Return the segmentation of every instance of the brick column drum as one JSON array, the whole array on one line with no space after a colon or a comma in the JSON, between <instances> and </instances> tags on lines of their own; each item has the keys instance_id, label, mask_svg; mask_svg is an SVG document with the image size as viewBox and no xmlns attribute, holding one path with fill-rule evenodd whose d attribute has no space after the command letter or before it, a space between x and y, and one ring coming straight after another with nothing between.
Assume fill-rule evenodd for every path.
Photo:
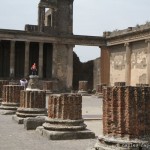
<instances>
[{"instance_id":1,"label":"brick column drum","mask_svg":"<svg viewBox=\"0 0 150 150\"><path fill-rule=\"evenodd\" d=\"M80 94L84 93L83 94L85 93L86 94L88 90L88 81L79 81L79 89L78 93L82 93Z\"/></svg>"},{"instance_id":2,"label":"brick column drum","mask_svg":"<svg viewBox=\"0 0 150 150\"><path fill-rule=\"evenodd\" d=\"M126 86L126 82L116 82L115 81L114 86Z\"/></svg>"},{"instance_id":3,"label":"brick column drum","mask_svg":"<svg viewBox=\"0 0 150 150\"><path fill-rule=\"evenodd\" d=\"M46 106L46 95L45 91L40 90L38 91L29 91L23 90L22 92L21 90L20 97L20 106L17 110L16 115L19 117L23 118L30 117L43 116L47 115L47 109L45 108Z\"/></svg>"},{"instance_id":4,"label":"brick column drum","mask_svg":"<svg viewBox=\"0 0 150 150\"><path fill-rule=\"evenodd\" d=\"M107 85L105 84L97 84L96 87L96 93L102 93L103 87Z\"/></svg>"},{"instance_id":5,"label":"brick column drum","mask_svg":"<svg viewBox=\"0 0 150 150\"><path fill-rule=\"evenodd\" d=\"M49 96L48 107L48 117L47 117L45 122L42 127L38 127L37 130L39 132L43 135L46 135L49 139L54 140L74 139L79 139L79 138L83 139L90 138L94 138L95 136L95 134L90 131L86 129L86 124L85 126L84 121L82 118L82 96L79 94L54 94Z\"/></svg>"},{"instance_id":6,"label":"brick column drum","mask_svg":"<svg viewBox=\"0 0 150 150\"><path fill-rule=\"evenodd\" d=\"M9 81L7 80L0 80L0 105L2 101L3 86L4 85L8 85L9 83Z\"/></svg>"},{"instance_id":7,"label":"brick column drum","mask_svg":"<svg viewBox=\"0 0 150 150\"><path fill-rule=\"evenodd\" d=\"M95 145L95 149L98 148L103 148L104 150L110 148L114 149L118 148L118 150L133 150L136 146L135 150L139 150L143 147L145 146L149 146L148 141L150 137L150 117L149 113L150 107L150 87L141 87L121 86L115 87L106 87L103 91L103 98L104 96L103 103L103 135L105 136L99 136L99 142Z\"/></svg>"},{"instance_id":8,"label":"brick column drum","mask_svg":"<svg viewBox=\"0 0 150 150\"><path fill-rule=\"evenodd\" d=\"M3 97L2 95L3 99L2 104L0 107L0 109L7 110L13 113L15 113L18 107L19 107L20 101L20 91L24 89L24 87L19 85L4 85L3 88Z\"/></svg>"}]
</instances>

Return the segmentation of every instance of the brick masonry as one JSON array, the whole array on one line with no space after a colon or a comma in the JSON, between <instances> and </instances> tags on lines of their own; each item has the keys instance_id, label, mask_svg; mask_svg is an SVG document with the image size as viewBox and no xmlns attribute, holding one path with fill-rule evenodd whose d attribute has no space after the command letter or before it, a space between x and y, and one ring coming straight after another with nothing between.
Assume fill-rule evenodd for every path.
<instances>
[{"instance_id":1,"label":"brick masonry","mask_svg":"<svg viewBox=\"0 0 150 150\"><path fill-rule=\"evenodd\" d=\"M79 91L87 91L88 89L88 81L79 81Z\"/></svg>"},{"instance_id":2,"label":"brick masonry","mask_svg":"<svg viewBox=\"0 0 150 150\"><path fill-rule=\"evenodd\" d=\"M63 94L57 95L53 94L55 95L51 95L49 96L48 109L48 117L54 119L62 119L67 120L65 119L75 120L82 119L82 96L78 94Z\"/></svg>"},{"instance_id":3,"label":"brick masonry","mask_svg":"<svg viewBox=\"0 0 150 150\"><path fill-rule=\"evenodd\" d=\"M150 117L149 113L150 107L150 103L149 98L150 100L150 87L135 87L127 86L129 87L124 86L121 86L117 87L106 87L103 91L103 97L104 95L103 104L103 132L105 136L107 135L117 137L126 137L130 139L135 139L135 138L139 139L142 137L148 136L150 133L150 128L149 130L150 122Z\"/></svg>"}]
</instances>

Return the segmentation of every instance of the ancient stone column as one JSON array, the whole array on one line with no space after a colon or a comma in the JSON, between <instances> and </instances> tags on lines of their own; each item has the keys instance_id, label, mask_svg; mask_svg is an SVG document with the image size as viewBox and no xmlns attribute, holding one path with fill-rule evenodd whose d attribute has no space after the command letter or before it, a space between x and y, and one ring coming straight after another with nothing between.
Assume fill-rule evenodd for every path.
<instances>
[{"instance_id":1,"label":"ancient stone column","mask_svg":"<svg viewBox=\"0 0 150 150\"><path fill-rule=\"evenodd\" d=\"M146 40L147 44L148 42L147 53L147 84L149 84L150 86L150 40Z\"/></svg>"},{"instance_id":2,"label":"ancient stone column","mask_svg":"<svg viewBox=\"0 0 150 150\"><path fill-rule=\"evenodd\" d=\"M54 81L43 81L43 90L47 91L51 91L52 92L53 91L53 87Z\"/></svg>"},{"instance_id":3,"label":"ancient stone column","mask_svg":"<svg viewBox=\"0 0 150 150\"><path fill-rule=\"evenodd\" d=\"M38 68L39 72L38 70L39 74L38 72L40 78L43 78L43 43L39 43L39 66Z\"/></svg>"},{"instance_id":4,"label":"ancient stone column","mask_svg":"<svg viewBox=\"0 0 150 150\"><path fill-rule=\"evenodd\" d=\"M41 90L37 91L29 91L23 90L22 92L21 90L20 97L20 106L17 110L16 114L17 116L22 118L29 117L43 116L47 115L47 109L45 108L46 106L46 95L45 91Z\"/></svg>"},{"instance_id":5,"label":"ancient stone column","mask_svg":"<svg viewBox=\"0 0 150 150\"><path fill-rule=\"evenodd\" d=\"M8 110L8 114L10 110L11 113L15 113L18 107L19 107L20 101L20 91L24 89L24 87L19 85L4 85L3 88L3 94L2 98L3 96L2 105L1 104L0 109L7 110Z\"/></svg>"},{"instance_id":6,"label":"ancient stone column","mask_svg":"<svg viewBox=\"0 0 150 150\"><path fill-rule=\"evenodd\" d=\"M108 149L113 148L111 149L126 150L133 150L135 145L136 145L136 150L139 150L142 146L147 145L148 147L148 143L150 136L150 128L149 130L150 122L150 117L149 113L150 107L150 87L142 87L120 86L115 86L113 87L105 87L103 91L103 136L99 136L98 140L99 140L95 146L95 149L98 148Z\"/></svg>"},{"instance_id":7,"label":"ancient stone column","mask_svg":"<svg viewBox=\"0 0 150 150\"><path fill-rule=\"evenodd\" d=\"M14 77L15 65L15 41L11 41L11 45L10 54L10 77Z\"/></svg>"},{"instance_id":8,"label":"ancient stone column","mask_svg":"<svg viewBox=\"0 0 150 150\"><path fill-rule=\"evenodd\" d=\"M79 81L79 89L78 93L84 93L82 94L87 93L88 89L88 81Z\"/></svg>"},{"instance_id":9,"label":"ancient stone column","mask_svg":"<svg viewBox=\"0 0 150 150\"><path fill-rule=\"evenodd\" d=\"M42 135L46 135L49 139L54 140L76 139L81 138L93 138L96 136L91 131L87 130L86 129L86 124L85 126L84 121L82 118L82 96L79 94L53 94L49 96L48 107L48 117L47 117L45 122L42 127L37 128L37 129Z\"/></svg>"},{"instance_id":10,"label":"ancient stone column","mask_svg":"<svg viewBox=\"0 0 150 150\"><path fill-rule=\"evenodd\" d=\"M24 75L26 78L29 74L29 52L30 46L30 42L25 42L25 64L24 71Z\"/></svg>"},{"instance_id":11,"label":"ancient stone column","mask_svg":"<svg viewBox=\"0 0 150 150\"><path fill-rule=\"evenodd\" d=\"M3 89L3 85L8 85L9 83L9 81L7 80L0 80L0 105L1 103L3 98L2 97Z\"/></svg>"},{"instance_id":12,"label":"ancient stone column","mask_svg":"<svg viewBox=\"0 0 150 150\"><path fill-rule=\"evenodd\" d=\"M108 86L110 82L110 55L109 48L106 46L102 46L100 47L101 49L101 59L100 64L101 76L101 80L100 78L101 83L106 83Z\"/></svg>"},{"instance_id":13,"label":"ancient stone column","mask_svg":"<svg viewBox=\"0 0 150 150\"><path fill-rule=\"evenodd\" d=\"M129 43L125 43L126 49L126 58L125 71L125 81L127 86L129 86L131 81L131 49Z\"/></svg>"}]
</instances>

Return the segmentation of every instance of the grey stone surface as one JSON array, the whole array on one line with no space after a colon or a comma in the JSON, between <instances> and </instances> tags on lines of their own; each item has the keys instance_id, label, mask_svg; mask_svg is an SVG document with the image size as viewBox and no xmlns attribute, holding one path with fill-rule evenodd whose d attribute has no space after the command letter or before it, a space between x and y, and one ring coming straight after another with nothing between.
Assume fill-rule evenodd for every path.
<instances>
[{"instance_id":1,"label":"grey stone surface","mask_svg":"<svg viewBox=\"0 0 150 150\"><path fill-rule=\"evenodd\" d=\"M42 125L45 121L45 117L43 116L44 117L40 116L42 117L38 117L32 118L34 117L25 118L24 121L24 128L27 130L35 130L38 126L42 126Z\"/></svg>"},{"instance_id":2,"label":"grey stone surface","mask_svg":"<svg viewBox=\"0 0 150 150\"><path fill-rule=\"evenodd\" d=\"M16 113L16 110L5 110L1 109L0 112L1 115L12 115Z\"/></svg>"},{"instance_id":3,"label":"grey stone surface","mask_svg":"<svg viewBox=\"0 0 150 150\"><path fill-rule=\"evenodd\" d=\"M65 140L80 139L88 139L95 138L95 134L91 131L86 129L87 130L77 131L52 131L44 129L41 125L40 127L37 127L36 131L38 132L45 137L46 137L50 140Z\"/></svg>"},{"instance_id":4,"label":"grey stone surface","mask_svg":"<svg viewBox=\"0 0 150 150\"><path fill-rule=\"evenodd\" d=\"M18 117L17 115L13 115L12 117L12 121L13 120L19 124L23 124L24 122L24 118Z\"/></svg>"}]
</instances>

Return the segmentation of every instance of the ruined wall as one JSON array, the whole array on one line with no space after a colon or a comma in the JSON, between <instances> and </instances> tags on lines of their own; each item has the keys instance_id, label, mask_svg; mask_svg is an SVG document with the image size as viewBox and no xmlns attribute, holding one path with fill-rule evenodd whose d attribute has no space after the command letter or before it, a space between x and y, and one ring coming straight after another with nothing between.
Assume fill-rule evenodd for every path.
<instances>
[{"instance_id":1,"label":"ruined wall","mask_svg":"<svg viewBox=\"0 0 150 150\"><path fill-rule=\"evenodd\" d=\"M100 75L100 70L101 72L100 67L100 58L96 58L98 59L93 60L93 89L96 89L96 85L101 83L100 78L101 78Z\"/></svg>"},{"instance_id":2,"label":"ruined wall","mask_svg":"<svg viewBox=\"0 0 150 150\"><path fill-rule=\"evenodd\" d=\"M88 81L88 89L92 90L93 88L93 61L89 61L85 63L80 62L79 58L76 53L73 53L73 88L74 90L78 90L79 85L79 81Z\"/></svg>"},{"instance_id":3,"label":"ruined wall","mask_svg":"<svg viewBox=\"0 0 150 150\"><path fill-rule=\"evenodd\" d=\"M112 85L116 82L121 82L125 81L125 66L126 56L125 49L124 45L116 45L118 46L113 46L109 48L110 50L110 85Z\"/></svg>"},{"instance_id":4,"label":"ruined wall","mask_svg":"<svg viewBox=\"0 0 150 150\"><path fill-rule=\"evenodd\" d=\"M136 42L132 43L132 48L131 46L132 51L131 58L131 85L136 85L138 83L142 84L146 84L146 80L147 66L147 43L144 42L146 41L138 41L140 42Z\"/></svg>"}]
</instances>

